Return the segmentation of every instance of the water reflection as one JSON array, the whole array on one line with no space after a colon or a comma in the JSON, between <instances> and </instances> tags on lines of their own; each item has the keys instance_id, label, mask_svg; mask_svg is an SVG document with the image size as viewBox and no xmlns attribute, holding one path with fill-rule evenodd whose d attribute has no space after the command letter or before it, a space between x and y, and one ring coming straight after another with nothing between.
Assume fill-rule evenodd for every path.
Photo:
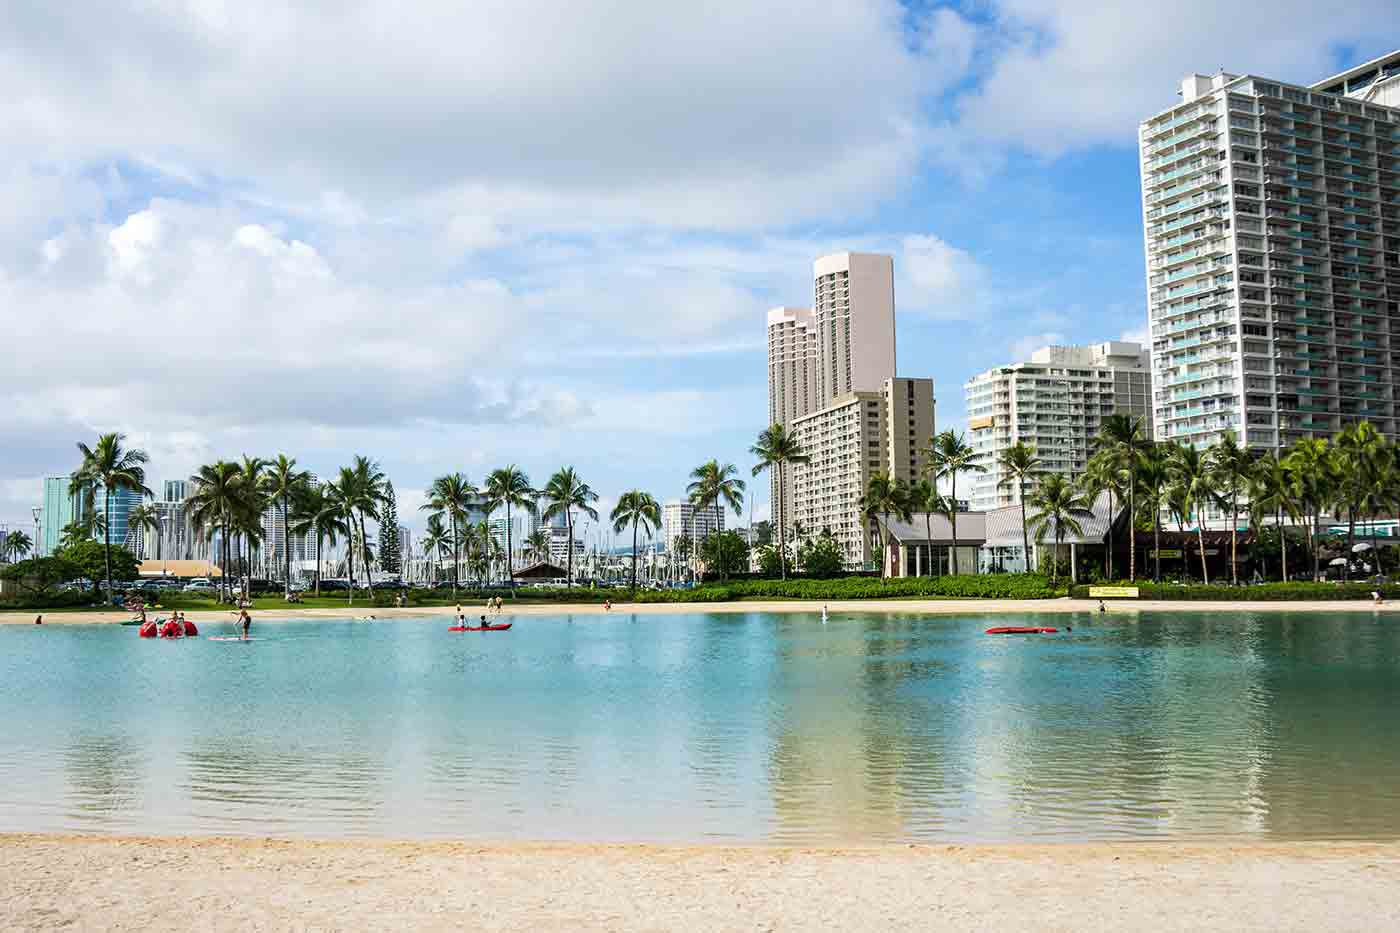
<instances>
[{"instance_id":1,"label":"water reflection","mask_svg":"<svg viewBox=\"0 0 1400 933\"><path fill-rule=\"evenodd\" d=\"M255 646L144 645L111 628L56 627L42 639L0 631L0 673L17 708L0 723L0 818L12 828L585 839L830 841L1075 839L1214 836L1376 838L1400 835L1400 627L1364 615L1220 617L1185 615L1083 617L1063 636L1017 639L982 636L987 620L891 614L752 615L522 619L510 636L449 637L436 622L265 625Z\"/></svg>"}]
</instances>

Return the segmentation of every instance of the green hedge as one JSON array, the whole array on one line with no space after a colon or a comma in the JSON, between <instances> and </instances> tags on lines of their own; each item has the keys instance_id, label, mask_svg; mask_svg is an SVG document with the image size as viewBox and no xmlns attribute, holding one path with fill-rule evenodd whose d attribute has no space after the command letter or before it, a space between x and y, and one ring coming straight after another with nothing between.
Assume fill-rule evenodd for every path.
<instances>
[{"instance_id":1,"label":"green hedge","mask_svg":"<svg viewBox=\"0 0 1400 933\"><path fill-rule=\"evenodd\" d=\"M1363 583L1322 583L1304 582L1270 583L1236 586L1225 585L1128 583L1124 582L1096 585L1137 586L1140 599L1186 601L1319 601L1370 600L1372 591L1378 591L1387 599L1400 599L1400 585L1378 585ZM1089 585L1080 585L1071 588L1071 597L1089 599Z\"/></svg>"}]
</instances>

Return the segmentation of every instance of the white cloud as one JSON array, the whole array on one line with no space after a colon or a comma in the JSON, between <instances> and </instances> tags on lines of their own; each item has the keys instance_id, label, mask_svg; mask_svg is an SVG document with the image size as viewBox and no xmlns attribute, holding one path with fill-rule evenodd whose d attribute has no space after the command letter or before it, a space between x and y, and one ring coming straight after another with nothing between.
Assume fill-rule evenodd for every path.
<instances>
[{"instance_id":1,"label":"white cloud","mask_svg":"<svg viewBox=\"0 0 1400 933\"><path fill-rule=\"evenodd\" d=\"M1121 341L1137 343L1146 347L1151 345L1151 340L1149 332L1146 326L1142 326L1124 332L1117 338Z\"/></svg>"},{"instance_id":2,"label":"white cloud","mask_svg":"<svg viewBox=\"0 0 1400 933\"><path fill-rule=\"evenodd\" d=\"M897 292L897 301L901 309L918 311L937 318L955 319L973 317L992 301L987 270L967 251L952 245L934 235L919 235L903 238L898 265L902 285Z\"/></svg>"},{"instance_id":3,"label":"white cloud","mask_svg":"<svg viewBox=\"0 0 1400 933\"><path fill-rule=\"evenodd\" d=\"M1155 7L1102 0L1003 0L995 6L995 37L987 40L992 60L979 87L960 101L962 138L1018 144L1050 156L1099 143L1134 145L1139 121L1174 104L1180 80L1189 72L1254 73L1307 84L1332 74L1337 45L1355 45L1379 54L1394 46L1388 37L1400 23L1400 10L1391 0L1367 0L1323 9L1303 0L1281 0L1257 7L1193 0Z\"/></svg>"},{"instance_id":4,"label":"white cloud","mask_svg":"<svg viewBox=\"0 0 1400 933\"><path fill-rule=\"evenodd\" d=\"M1011 342L1008 346L1010 357L1009 362L1020 362L1028 359L1032 352L1047 346L1062 346L1067 345L1071 342L1065 333L1051 331L1025 335Z\"/></svg>"}]
</instances>

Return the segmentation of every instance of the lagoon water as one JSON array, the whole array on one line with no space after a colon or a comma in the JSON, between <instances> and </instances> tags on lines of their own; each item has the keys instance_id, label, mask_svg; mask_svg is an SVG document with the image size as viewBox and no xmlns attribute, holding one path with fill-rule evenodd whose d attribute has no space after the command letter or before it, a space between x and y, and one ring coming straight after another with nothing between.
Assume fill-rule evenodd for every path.
<instances>
[{"instance_id":1,"label":"lagoon water","mask_svg":"<svg viewBox=\"0 0 1400 933\"><path fill-rule=\"evenodd\" d=\"M706 842L853 843L899 841L1026 841L1217 837L1375 839L1400 837L1400 620L1366 613L1008 617L837 613L824 626L816 614L525 617L509 633L447 633L448 617L386 622L256 621L253 643L140 640L134 628L94 625L0 626L0 831ZM1000 638L981 634L988 625L1070 623L1073 634Z\"/></svg>"}]
</instances>

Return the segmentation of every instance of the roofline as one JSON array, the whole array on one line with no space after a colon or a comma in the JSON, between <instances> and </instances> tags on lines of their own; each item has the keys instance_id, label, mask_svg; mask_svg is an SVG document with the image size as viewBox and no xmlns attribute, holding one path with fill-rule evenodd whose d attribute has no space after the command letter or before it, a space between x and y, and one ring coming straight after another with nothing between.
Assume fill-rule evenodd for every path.
<instances>
[{"instance_id":1,"label":"roofline","mask_svg":"<svg viewBox=\"0 0 1400 933\"><path fill-rule=\"evenodd\" d=\"M1312 91L1323 91L1323 86L1333 84L1339 81L1344 81L1356 74L1393 60L1400 59L1400 49L1396 49L1369 61L1357 65L1344 71L1310 85L1306 87Z\"/></svg>"}]
</instances>

